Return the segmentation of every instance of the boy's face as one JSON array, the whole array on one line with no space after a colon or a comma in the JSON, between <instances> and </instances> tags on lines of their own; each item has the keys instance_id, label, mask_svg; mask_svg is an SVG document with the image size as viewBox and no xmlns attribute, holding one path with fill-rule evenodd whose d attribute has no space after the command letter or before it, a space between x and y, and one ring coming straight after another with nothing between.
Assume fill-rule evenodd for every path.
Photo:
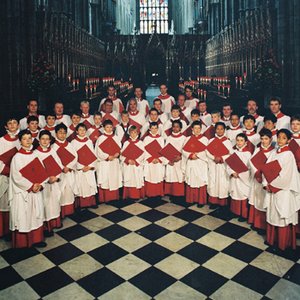
<instances>
[{"instance_id":1,"label":"boy's face","mask_svg":"<svg viewBox=\"0 0 300 300\"><path fill-rule=\"evenodd\" d=\"M56 103L54 107L54 111L57 116L63 115L64 107L62 103Z\"/></svg>"},{"instance_id":2,"label":"boy's face","mask_svg":"<svg viewBox=\"0 0 300 300\"><path fill-rule=\"evenodd\" d=\"M199 104L199 109L201 113L202 113L206 112L207 108L207 104L203 102L202 102L200 103Z\"/></svg>"},{"instance_id":3,"label":"boy's face","mask_svg":"<svg viewBox=\"0 0 300 300\"><path fill-rule=\"evenodd\" d=\"M154 109L155 108L159 111L161 111L161 107L162 105L160 101L155 101L153 107L154 105Z\"/></svg>"},{"instance_id":4,"label":"boy's face","mask_svg":"<svg viewBox=\"0 0 300 300\"><path fill-rule=\"evenodd\" d=\"M127 114L123 114L122 113L121 118L122 123L127 124L129 121L129 115Z\"/></svg>"},{"instance_id":5,"label":"boy's face","mask_svg":"<svg viewBox=\"0 0 300 300\"><path fill-rule=\"evenodd\" d=\"M181 130L180 125L176 123L175 122L172 126L172 132L175 133L179 133Z\"/></svg>"},{"instance_id":6,"label":"boy's face","mask_svg":"<svg viewBox=\"0 0 300 300\"><path fill-rule=\"evenodd\" d=\"M156 121L158 119L158 115L156 111L151 111L149 115L149 119L152 121Z\"/></svg>"},{"instance_id":7,"label":"boy's face","mask_svg":"<svg viewBox=\"0 0 300 300\"><path fill-rule=\"evenodd\" d=\"M54 116L47 116L46 121L47 125L51 127L53 127L55 124L55 120L56 120Z\"/></svg>"},{"instance_id":8,"label":"boy's face","mask_svg":"<svg viewBox=\"0 0 300 300\"><path fill-rule=\"evenodd\" d=\"M200 119L200 116L197 114L192 114L191 117L192 122L196 121Z\"/></svg>"},{"instance_id":9,"label":"boy's face","mask_svg":"<svg viewBox=\"0 0 300 300\"><path fill-rule=\"evenodd\" d=\"M232 126L232 127L236 127L240 124L240 120L238 116L236 115L232 115L230 121L230 122Z\"/></svg>"},{"instance_id":10,"label":"boy's face","mask_svg":"<svg viewBox=\"0 0 300 300\"><path fill-rule=\"evenodd\" d=\"M232 112L232 110L230 106L224 106L222 110L223 116L227 118L229 118Z\"/></svg>"},{"instance_id":11,"label":"boy's face","mask_svg":"<svg viewBox=\"0 0 300 300\"><path fill-rule=\"evenodd\" d=\"M300 132L300 121L298 120L293 120L291 123L291 129L293 133L297 133Z\"/></svg>"},{"instance_id":12,"label":"boy's face","mask_svg":"<svg viewBox=\"0 0 300 300\"><path fill-rule=\"evenodd\" d=\"M167 89L166 85L161 85L160 88L161 95L162 93L163 95L167 93Z\"/></svg>"},{"instance_id":13,"label":"boy's face","mask_svg":"<svg viewBox=\"0 0 300 300\"><path fill-rule=\"evenodd\" d=\"M8 131L13 133L16 132L19 128L19 124L17 120L9 120L6 125L5 127L7 131L8 129Z\"/></svg>"},{"instance_id":14,"label":"boy's face","mask_svg":"<svg viewBox=\"0 0 300 300\"><path fill-rule=\"evenodd\" d=\"M246 129L247 130L252 130L254 128L255 124L255 122L253 120L249 119L248 119L244 121L244 126Z\"/></svg>"},{"instance_id":15,"label":"boy's face","mask_svg":"<svg viewBox=\"0 0 300 300\"><path fill-rule=\"evenodd\" d=\"M187 98L191 98L192 96L192 90L188 89L186 89L185 92L185 94Z\"/></svg>"},{"instance_id":16,"label":"boy's face","mask_svg":"<svg viewBox=\"0 0 300 300\"><path fill-rule=\"evenodd\" d=\"M105 105L105 113L111 113L113 110L113 104L109 102L108 101Z\"/></svg>"},{"instance_id":17,"label":"boy's face","mask_svg":"<svg viewBox=\"0 0 300 300\"><path fill-rule=\"evenodd\" d=\"M158 126L151 126L150 129L151 134L155 136L156 134L157 136L158 130Z\"/></svg>"},{"instance_id":18,"label":"boy's face","mask_svg":"<svg viewBox=\"0 0 300 300\"><path fill-rule=\"evenodd\" d=\"M212 123L216 124L216 123L220 121L220 115L218 114L211 114Z\"/></svg>"},{"instance_id":19,"label":"boy's face","mask_svg":"<svg viewBox=\"0 0 300 300\"><path fill-rule=\"evenodd\" d=\"M101 125L102 121L102 116L100 115L94 115L94 119L93 117L94 121L94 124L97 126Z\"/></svg>"},{"instance_id":20,"label":"boy's face","mask_svg":"<svg viewBox=\"0 0 300 300\"><path fill-rule=\"evenodd\" d=\"M138 131L136 130L132 130L131 132L130 130L130 135L131 139L135 140L138 136Z\"/></svg>"},{"instance_id":21,"label":"boy's face","mask_svg":"<svg viewBox=\"0 0 300 300\"><path fill-rule=\"evenodd\" d=\"M60 129L56 132L56 136L58 140L63 141L66 139L67 133L64 129Z\"/></svg>"},{"instance_id":22,"label":"boy's face","mask_svg":"<svg viewBox=\"0 0 300 300\"><path fill-rule=\"evenodd\" d=\"M79 124L81 119L81 117L77 115L72 115L71 118L72 123L75 125Z\"/></svg>"},{"instance_id":23,"label":"boy's face","mask_svg":"<svg viewBox=\"0 0 300 300\"><path fill-rule=\"evenodd\" d=\"M281 107L281 106L278 101L272 101L271 99L269 107L272 113L275 114L276 114L280 111Z\"/></svg>"},{"instance_id":24,"label":"boy's face","mask_svg":"<svg viewBox=\"0 0 300 300\"><path fill-rule=\"evenodd\" d=\"M136 88L135 91L135 93L134 93L137 98L140 99L142 98L142 94L143 92L141 88Z\"/></svg>"},{"instance_id":25,"label":"boy's face","mask_svg":"<svg viewBox=\"0 0 300 300\"><path fill-rule=\"evenodd\" d=\"M217 136L221 137L225 134L225 130L223 126L220 125L215 128L215 133L216 131Z\"/></svg>"},{"instance_id":26,"label":"boy's face","mask_svg":"<svg viewBox=\"0 0 300 300\"><path fill-rule=\"evenodd\" d=\"M130 101L129 104L129 110L135 112L137 109L137 105L136 101Z\"/></svg>"},{"instance_id":27,"label":"boy's face","mask_svg":"<svg viewBox=\"0 0 300 300\"><path fill-rule=\"evenodd\" d=\"M45 134L46 135L42 135L39 140L40 145L43 147L48 147L50 144L50 138L49 136Z\"/></svg>"},{"instance_id":28,"label":"boy's face","mask_svg":"<svg viewBox=\"0 0 300 300\"><path fill-rule=\"evenodd\" d=\"M272 141L272 139L267 136L263 136L260 138L261 144L264 148L268 148Z\"/></svg>"},{"instance_id":29,"label":"boy's face","mask_svg":"<svg viewBox=\"0 0 300 300\"><path fill-rule=\"evenodd\" d=\"M282 147L288 144L289 141L286 135L287 134L281 133L277 136L277 143L279 147Z\"/></svg>"},{"instance_id":30,"label":"boy's face","mask_svg":"<svg viewBox=\"0 0 300 300\"><path fill-rule=\"evenodd\" d=\"M174 118L179 118L180 114L180 111L176 109L173 109L171 112L171 113L172 118L176 119Z\"/></svg>"},{"instance_id":31,"label":"boy's face","mask_svg":"<svg viewBox=\"0 0 300 300\"><path fill-rule=\"evenodd\" d=\"M28 129L33 132L36 132L38 129L38 122L36 121L31 121L28 125Z\"/></svg>"},{"instance_id":32,"label":"boy's face","mask_svg":"<svg viewBox=\"0 0 300 300\"><path fill-rule=\"evenodd\" d=\"M276 124L274 123L270 120L266 120L264 123L264 127L267 129L271 130L272 131L275 127Z\"/></svg>"},{"instance_id":33,"label":"boy's face","mask_svg":"<svg viewBox=\"0 0 300 300\"><path fill-rule=\"evenodd\" d=\"M28 148L29 149L32 145L32 138L31 134L26 134L22 136L21 141L20 140L21 146L23 146L24 148Z\"/></svg>"},{"instance_id":34,"label":"boy's face","mask_svg":"<svg viewBox=\"0 0 300 300\"><path fill-rule=\"evenodd\" d=\"M113 126L109 124L107 124L104 128L107 133L109 133L109 134L113 132Z\"/></svg>"},{"instance_id":35,"label":"boy's face","mask_svg":"<svg viewBox=\"0 0 300 300\"><path fill-rule=\"evenodd\" d=\"M192 130L192 131L195 136L199 136L201 133L201 126L199 125L195 125Z\"/></svg>"},{"instance_id":36,"label":"boy's face","mask_svg":"<svg viewBox=\"0 0 300 300\"><path fill-rule=\"evenodd\" d=\"M236 140L236 146L239 148L243 148L241 147L245 146L246 142L244 138L242 137L237 137Z\"/></svg>"},{"instance_id":37,"label":"boy's face","mask_svg":"<svg viewBox=\"0 0 300 300\"><path fill-rule=\"evenodd\" d=\"M86 129L83 127L79 127L77 131L76 131L79 137L85 137L86 135Z\"/></svg>"}]
</instances>

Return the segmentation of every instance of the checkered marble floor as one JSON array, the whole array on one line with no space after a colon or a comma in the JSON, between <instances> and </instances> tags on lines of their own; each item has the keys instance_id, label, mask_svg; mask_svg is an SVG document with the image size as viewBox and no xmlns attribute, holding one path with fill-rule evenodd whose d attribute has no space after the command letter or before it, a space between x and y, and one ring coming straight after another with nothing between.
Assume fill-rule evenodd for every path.
<instances>
[{"instance_id":1,"label":"checkered marble floor","mask_svg":"<svg viewBox=\"0 0 300 300\"><path fill-rule=\"evenodd\" d=\"M235 219L230 219L224 210L209 210L208 206L199 209L196 205L189 206L180 200L170 203L157 199L148 199L138 203L131 201L118 201L109 205L103 204L97 209L85 210L64 220L64 227L56 232L54 236L47 239L48 247L41 249L29 249L15 250L10 248L10 244L0 240L0 299L56 299L111 299L115 300L154 299L198 299L300 299L300 251L279 253L265 245L263 238L249 228L246 223L240 223Z\"/></svg>"}]
</instances>

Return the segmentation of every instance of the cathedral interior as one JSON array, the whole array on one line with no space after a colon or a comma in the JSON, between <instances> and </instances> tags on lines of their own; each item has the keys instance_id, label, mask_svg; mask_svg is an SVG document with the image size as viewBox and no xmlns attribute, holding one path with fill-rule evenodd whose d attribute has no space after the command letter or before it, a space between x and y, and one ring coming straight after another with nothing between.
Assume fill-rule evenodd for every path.
<instances>
[{"instance_id":1,"label":"cathedral interior","mask_svg":"<svg viewBox=\"0 0 300 300\"><path fill-rule=\"evenodd\" d=\"M192 86L196 98L206 100L210 111L228 102L242 116L248 99L255 99L262 115L267 108L269 97L277 96L281 97L284 114L300 113L300 1L295 0L61 0L0 0L0 7L0 66L0 133L4 132L4 119L13 114L20 118L25 115L28 99L39 100L39 108L42 113L52 109L57 100L64 102L66 114L78 109L81 100L89 100L92 113L98 109L100 99L104 97L109 84L114 84L118 96L125 103L132 96L134 87L141 87L150 103L159 93L159 84L167 84L170 94L176 97L187 85ZM85 211L66 219L63 228L56 231L47 248L40 250L33 248L16 251L0 238L0 299L111 299L300 299L300 250L296 253L284 252L276 253L245 223L241 224L216 210L178 203L152 202L148 199L138 203L131 201L118 202Z\"/></svg>"}]
</instances>

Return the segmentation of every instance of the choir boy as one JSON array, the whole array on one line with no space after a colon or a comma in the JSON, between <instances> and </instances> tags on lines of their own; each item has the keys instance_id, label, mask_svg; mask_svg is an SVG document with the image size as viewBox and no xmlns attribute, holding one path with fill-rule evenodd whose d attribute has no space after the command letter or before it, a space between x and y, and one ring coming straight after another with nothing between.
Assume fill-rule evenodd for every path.
<instances>
[{"instance_id":1,"label":"choir boy","mask_svg":"<svg viewBox=\"0 0 300 300\"><path fill-rule=\"evenodd\" d=\"M162 109L162 100L159 98L157 98L153 100L153 108L155 108L158 112L159 118L163 125L168 119L168 114L163 112Z\"/></svg>"},{"instance_id":2,"label":"choir boy","mask_svg":"<svg viewBox=\"0 0 300 300\"><path fill-rule=\"evenodd\" d=\"M295 157L297 164L298 170L300 173L300 115L296 115L291 117L291 126L292 138L290 143L289 146Z\"/></svg>"},{"instance_id":3,"label":"choir boy","mask_svg":"<svg viewBox=\"0 0 300 300\"><path fill-rule=\"evenodd\" d=\"M213 111L211 114L211 125L205 129L204 136L209 140L215 137L215 127L216 123L221 122L221 113L218 111ZM226 129L226 124L225 127Z\"/></svg>"},{"instance_id":4,"label":"choir boy","mask_svg":"<svg viewBox=\"0 0 300 300\"><path fill-rule=\"evenodd\" d=\"M199 100L193 96L193 91L192 87L188 86L186 86L185 89L185 95L186 97L185 106L191 109L195 109L198 106Z\"/></svg>"},{"instance_id":5,"label":"choir boy","mask_svg":"<svg viewBox=\"0 0 300 300\"><path fill-rule=\"evenodd\" d=\"M173 130L173 123L175 120L180 121L181 121L182 128L181 126L181 132L184 132L186 129L187 125L185 121L181 120L180 119L180 107L177 105L173 105L171 111L171 116L169 120L164 123L163 132L163 136L165 139L169 136L170 136Z\"/></svg>"},{"instance_id":6,"label":"choir boy","mask_svg":"<svg viewBox=\"0 0 300 300\"><path fill-rule=\"evenodd\" d=\"M198 206L201 207L207 203L207 194L208 172L208 161L206 153L206 147L208 143L208 139L201 133L202 129L202 125L201 121L197 120L191 124L192 130L192 136L188 137L186 140L182 150L183 156L187 162L185 168L186 195L186 201L189 203L197 203Z\"/></svg>"},{"instance_id":7,"label":"choir boy","mask_svg":"<svg viewBox=\"0 0 300 300\"><path fill-rule=\"evenodd\" d=\"M183 125L181 120L177 119L172 122L172 130L171 134L167 137L166 142L166 146L162 149L164 157L168 159L168 163L166 167L165 184L165 189L164 194L171 196L184 196L185 191L184 180L184 172L183 174L184 163L182 160L182 150L186 137L181 133ZM165 197L166 201L169 197Z\"/></svg>"},{"instance_id":8,"label":"choir boy","mask_svg":"<svg viewBox=\"0 0 300 300\"><path fill-rule=\"evenodd\" d=\"M247 146L251 153L253 153L255 149L255 147L259 144L260 140L260 137L258 133L256 133L255 122L255 118L251 115L245 115L243 121L244 130L243 133L245 133L248 139Z\"/></svg>"},{"instance_id":9,"label":"choir boy","mask_svg":"<svg viewBox=\"0 0 300 300\"><path fill-rule=\"evenodd\" d=\"M277 120L276 116L272 114L269 114L264 117L264 128L269 129L272 133L272 142L274 146L275 146L277 138L277 133L276 124Z\"/></svg>"},{"instance_id":10,"label":"choir boy","mask_svg":"<svg viewBox=\"0 0 300 300\"><path fill-rule=\"evenodd\" d=\"M39 135L39 124L38 117L34 116L30 116L27 118L27 122L28 130L31 132L32 142L33 149L35 149L38 147L39 143L38 137Z\"/></svg>"},{"instance_id":11,"label":"choir boy","mask_svg":"<svg viewBox=\"0 0 300 300\"><path fill-rule=\"evenodd\" d=\"M89 138L92 142L93 142L94 146L97 140L101 135L103 131L102 122L102 114L98 111L94 113L93 117L93 121L94 125L91 126L87 131L87 135Z\"/></svg>"},{"instance_id":12,"label":"choir boy","mask_svg":"<svg viewBox=\"0 0 300 300\"><path fill-rule=\"evenodd\" d=\"M249 99L247 103L247 113L246 115L252 115L255 119L255 121L256 131L259 132L261 128L262 130L263 124L264 117L259 115L257 112L258 110L258 106L256 100L252 99ZM240 122L243 127L243 120L245 115L244 114L242 117L241 115Z\"/></svg>"},{"instance_id":13,"label":"choir boy","mask_svg":"<svg viewBox=\"0 0 300 300\"><path fill-rule=\"evenodd\" d=\"M47 130L51 133L51 134L54 140L55 136L55 130L56 120L56 116L54 112L49 111L49 112L45 114L45 116L46 126L42 129Z\"/></svg>"},{"instance_id":14,"label":"choir boy","mask_svg":"<svg viewBox=\"0 0 300 300\"><path fill-rule=\"evenodd\" d=\"M145 152L143 142L138 139L139 132L136 126L132 125L129 129L129 138L124 144L121 151L121 160L123 167L123 199L134 199L136 200L144 198L144 178L143 169L145 156Z\"/></svg>"},{"instance_id":15,"label":"choir boy","mask_svg":"<svg viewBox=\"0 0 300 300\"><path fill-rule=\"evenodd\" d=\"M9 188L10 222L10 229L12 232L12 248L28 248L32 246L39 247L46 247L47 245L44 241L43 227L44 217L44 206L41 192L44 184L48 179L45 169L38 157L36 152L32 152L32 137L29 130L22 130L18 136L21 144L21 148L11 161Z\"/></svg>"},{"instance_id":16,"label":"choir boy","mask_svg":"<svg viewBox=\"0 0 300 300\"><path fill-rule=\"evenodd\" d=\"M230 124L226 132L226 134L229 140L231 141L233 147L235 145L236 141L236 137L238 134L243 132L243 130L240 124L240 119L237 113L232 113L230 117Z\"/></svg>"},{"instance_id":17,"label":"choir boy","mask_svg":"<svg viewBox=\"0 0 300 300\"><path fill-rule=\"evenodd\" d=\"M71 144L66 140L67 134L67 127L63 122L55 127L56 136L56 140L52 147L59 157L61 162L63 166L62 173L60 176L59 186L61 193L60 201L61 211L61 217L63 218L73 214L75 209L74 205L75 197L78 193L77 184L75 178L75 173L77 162L77 153Z\"/></svg>"},{"instance_id":18,"label":"choir boy","mask_svg":"<svg viewBox=\"0 0 300 300\"><path fill-rule=\"evenodd\" d=\"M129 121L129 115L127 111L125 109L121 114L121 120L120 124L117 125L115 131L116 136L118 137L121 142L122 146L129 137L129 131L128 131L130 126Z\"/></svg>"},{"instance_id":19,"label":"choir boy","mask_svg":"<svg viewBox=\"0 0 300 300\"><path fill-rule=\"evenodd\" d=\"M13 157L17 152L20 148L20 142L18 138L19 127L19 123L17 119L13 117L9 117L6 122L5 128L7 132L5 135L0 138L0 237L4 236L8 237L9 231L9 214L8 191L9 186L10 164Z\"/></svg>"},{"instance_id":20,"label":"choir boy","mask_svg":"<svg viewBox=\"0 0 300 300\"><path fill-rule=\"evenodd\" d=\"M149 115L148 122L146 122L143 126L141 130L141 138L143 141L148 134L149 134L150 124L154 122L158 124L158 134L161 135L162 135L163 131L163 125L160 119L159 118L158 112L155 108L151 108L149 112Z\"/></svg>"},{"instance_id":21,"label":"choir boy","mask_svg":"<svg viewBox=\"0 0 300 300\"><path fill-rule=\"evenodd\" d=\"M39 145L35 151L38 157L42 162L46 170L49 179L45 184L42 193L43 200L44 204L45 218L45 236L53 236L53 228L60 228L62 225L60 215L61 210L60 205L61 191L59 185L60 176L63 170L63 166L55 150L50 147L51 139L52 137L50 132L46 130L42 130L39 134Z\"/></svg>"},{"instance_id":22,"label":"choir boy","mask_svg":"<svg viewBox=\"0 0 300 300\"><path fill-rule=\"evenodd\" d=\"M188 137L192 135L192 126L193 122L198 121L200 121L201 123L201 133L204 133L206 129L206 126L203 124L200 118L200 111L197 109L193 109L191 112L191 123L188 125L183 133L186 137Z\"/></svg>"},{"instance_id":23,"label":"choir boy","mask_svg":"<svg viewBox=\"0 0 300 300\"><path fill-rule=\"evenodd\" d=\"M71 142L76 136L76 128L79 123L80 123L81 119L81 113L79 112L73 112L71 115L71 124L68 128L67 134L67 138L68 142Z\"/></svg>"},{"instance_id":24,"label":"choir boy","mask_svg":"<svg viewBox=\"0 0 300 300\"><path fill-rule=\"evenodd\" d=\"M89 110L90 112L90 105L89 101L83 100L85 101L81 101L80 105L81 115L81 120L80 122L86 125L87 128L89 128L93 125L94 125L93 119L93 115L90 115Z\"/></svg>"},{"instance_id":25,"label":"choir boy","mask_svg":"<svg viewBox=\"0 0 300 300\"><path fill-rule=\"evenodd\" d=\"M171 111L172 106L175 104L175 100L174 97L169 95L168 93L168 89L165 83L160 85L160 90L161 94L156 98L159 98L160 99L162 104L162 109L161 107L163 113L169 114Z\"/></svg>"},{"instance_id":26,"label":"choir boy","mask_svg":"<svg viewBox=\"0 0 300 300\"><path fill-rule=\"evenodd\" d=\"M54 105L54 111L56 118L56 125L63 123L64 123L67 127L71 125L71 120L69 115L64 114L64 105L62 101L56 101Z\"/></svg>"},{"instance_id":27,"label":"choir boy","mask_svg":"<svg viewBox=\"0 0 300 300\"><path fill-rule=\"evenodd\" d=\"M77 184L78 192L78 207L83 208L90 207L97 208L95 196L97 192L97 185L95 177L95 170L97 157L96 157L92 141L86 136L87 128L84 123L79 123L76 128L76 137L71 143L77 153L78 159L76 167L75 175L75 179Z\"/></svg>"},{"instance_id":28,"label":"choir boy","mask_svg":"<svg viewBox=\"0 0 300 300\"><path fill-rule=\"evenodd\" d=\"M220 206L226 206L227 204L229 192L229 177L226 171L225 160L229 157L232 152L232 146L230 140L226 137L225 130L225 124L222 122L217 122L215 125L215 137L210 140L207 147L208 167L209 170L208 175L208 182L207 191L209 196L210 208L214 209Z\"/></svg>"},{"instance_id":29,"label":"choir boy","mask_svg":"<svg viewBox=\"0 0 300 300\"><path fill-rule=\"evenodd\" d=\"M124 109L124 107L121 99L117 98L116 95L116 90L114 86L113 85L109 85L107 88L107 90L108 96L100 101L100 103L98 111L105 111L105 101L108 100L112 101L112 111L119 115Z\"/></svg>"},{"instance_id":30,"label":"choir boy","mask_svg":"<svg viewBox=\"0 0 300 300\"><path fill-rule=\"evenodd\" d=\"M248 215L248 201L251 183L250 176L249 165L249 161L251 157L251 154L247 146L247 136L243 133L241 133L236 136L236 144L234 148L233 154L231 154L229 158L226 159L226 168L227 172L230 177L229 193L231 198L230 205L230 209L233 214L239 217L238 220L242 222L246 222Z\"/></svg>"},{"instance_id":31,"label":"choir boy","mask_svg":"<svg viewBox=\"0 0 300 300\"><path fill-rule=\"evenodd\" d=\"M166 159L160 154L160 150L164 147L164 141L163 137L159 133L159 124L156 122L151 122L149 126L149 134L145 138L143 142L144 143L145 153L144 178L145 176L145 195L150 198L157 197L164 197L164 183Z\"/></svg>"},{"instance_id":32,"label":"choir boy","mask_svg":"<svg viewBox=\"0 0 300 300\"><path fill-rule=\"evenodd\" d=\"M207 105L206 101L200 101L198 106L200 113L200 118L203 124L207 127L209 127L211 125L212 121L211 114L207 112Z\"/></svg>"},{"instance_id":33,"label":"choir boy","mask_svg":"<svg viewBox=\"0 0 300 300\"><path fill-rule=\"evenodd\" d=\"M98 139L95 146L95 151L97 158L97 164L96 169L98 189L99 201L101 203L119 199L119 190L122 186L122 175L120 163L119 159L121 147L121 142L118 137L114 133L113 129L113 124L110 120L106 120L103 124L103 133Z\"/></svg>"},{"instance_id":34,"label":"choir boy","mask_svg":"<svg viewBox=\"0 0 300 300\"><path fill-rule=\"evenodd\" d=\"M295 159L288 145L292 137L292 135L288 129L280 129L277 134L277 141L278 149L272 152L268 159L266 164L263 168L263 185L268 193L265 200L265 206L267 210L267 231L266 240L267 244L273 246L277 243L278 248L281 250L291 247L292 249L296 249L296 226L298 223L298 211L300 208L300 180Z\"/></svg>"},{"instance_id":35,"label":"choir boy","mask_svg":"<svg viewBox=\"0 0 300 300\"><path fill-rule=\"evenodd\" d=\"M290 117L286 115L281 112L281 106L282 108L281 99L278 97L271 97L269 101L269 108L271 112L272 113L276 116L277 120L276 127L277 130L279 130L283 128L290 129Z\"/></svg>"},{"instance_id":36,"label":"choir boy","mask_svg":"<svg viewBox=\"0 0 300 300\"><path fill-rule=\"evenodd\" d=\"M264 206L264 201L267 191L263 189L262 182L262 168L271 154L274 150L274 146L272 144L272 133L269 129L263 128L260 132L260 146L256 148L254 153L251 158L249 163L252 178L252 183L250 191L249 202L249 212L248 223L252 224L252 228L258 231L259 235L265 232L267 226L266 219L266 210Z\"/></svg>"}]
</instances>

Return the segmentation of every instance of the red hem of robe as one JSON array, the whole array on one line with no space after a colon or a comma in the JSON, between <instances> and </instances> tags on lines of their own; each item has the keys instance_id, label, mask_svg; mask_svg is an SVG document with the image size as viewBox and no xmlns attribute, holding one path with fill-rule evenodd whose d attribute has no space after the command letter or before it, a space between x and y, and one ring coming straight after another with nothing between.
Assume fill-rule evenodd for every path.
<instances>
[{"instance_id":1,"label":"red hem of robe","mask_svg":"<svg viewBox=\"0 0 300 300\"><path fill-rule=\"evenodd\" d=\"M61 218L65 218L67 216L72 215L75 211L74 203L70 204L62 206L61 207Z\"/></svg>"},{"instance_id":2,"label":"red hem of robe","mask_svg":"<svg viewBox=\"0 0 300 300\"><path fill-rule=\"evenodd\" d=\"M237 200L231 199L230 206L230 211L236 215L240 216L244 218L248 218L248 201L247 199L241 200Z\"/></svg>"},{"instance_id":3,"label":"red hem of robe","mask_svg":"<svg viewBox=\"0 0 300 300\"><path fill-rule=\"evenodd\" d=\"M145 181L145 193L146 197L163 197L164 195L164 184L163 182L157 183L153 183Z\"/></svg>"},{"instance_id":4,"label":"red hem of robe","mask_svg":"<svg viewBox=\"0 0 300 300\"><path fill-rule=\"evenodd\" d=\"M145 197L145 192L144 187L138 189L134 187L124 187L123 190L123 199L141 199Z\"/></svg>"},{"instance_id":5,"label":"red hem of robe","mask_svg":"<svg viewBox=\"0 0 300 300\"><path fill-rule=\"evenodd\" d=\"M228 198L221 198L210 196L209 197L209 203L218 205L222 206L226 206L228 203Z\"/></svg>"},{"instance_id":6,"label":"red hem of robe","mask_svg":"<svg viewBox=\"0 0 300 300\"><path fill-rule=\"evenodd\" d=\"M43 235L44 228L42 225L41 227L26 233L21 233L18 231L13 231L12 234L12 247L15 248L30 248L33 244L41 242L45 241L44 240L44 233Z\"/></svg>"},{"instance_id":7,"label":"red hem of robe","mask_svg":"<svg viewBox=\"0 0 300 300\"><path fill-rule=\"evenodd\" d=\"M119 189L111 191L108 189L103 189L99 187L98 190L98 194L99 202L102 203L103 203L115 200L119 200Z\"/></svg>"},{"instance_id":8,"label":"red hem of robe","mask_svg":"<svg viewBox=\"0 0 300 300\"><path fill-rule=\"evenodd\" d=\"M186 185L186 202L189 203L198 203L202 205L208 204L207 203L207 187L206 185L199 188L193 188L188 185Z\"/></svg>"},{"instance_id":9,"label":"red hem of robe","mask_svg":"<svg viewBox=\"0 0 300 300\"><path fill-rule=\"evenodd\" d=\"M44 230L47 230L48 232L52 232L54 228L58 228L61 227L61 218L60 216L54 219L48 220L50 221L45 221L44 224Z\"/></svg>"},{"instance_id":10,"label":"red hem of robe","mask_svg":"<svg viewBox=\"0 0 300 300\"><path fill-rule=\"evenodd\" d=\"M92 205L96 205L96 200L95 195L91 195L93 196L83 197L78 197L78 206L82 208L89 207L94 206Z\"/></svg>"},{"instance_id":11,"label":"red hem of robe","mask_svg":"<svg viewBox=\"0 0 300 300\"><path fill-rule=\"evenodd\" d=\"M179 182L175 182L171 183L165 182L164 190L164 194L167 195L174 196L178 197L186 195L185 194L185 187L184 182L180 183Z\"/></svg>"},{"instance_id":12,"label":"red hem of robe","mask_svg":"<svg viewBox=\"0 0 300 300\"><path fill-rule=\"evenodd\" d=\"M9 229L9 212L4 211L0 211L0 237L2 237L8 234L9 234L10 230Z\"/></svg>"},{"instance_id":13,"label":"red hem of robe","mask_svg":"<svg viewBox=\"0 0 300 300\"><path fill-rule=\"evenodd\" d=\"M254 225L252 226L258 229L266 230L267 226L266 217L266 212L258 210L252 205L251 204L249 210L248 223Z\"/></svg>"},{"instance_id":14,"label":"red hem of robe","mask_svg":"<svg viewBox=\"0 0 300 300\"><path fill-rule=\"evenodd\" d=\"M278 244L277 245L280 250L284 250L290 247L295 250L296 248L296 226L295 226L291 224L287 226L283 227L274 226L270 224L267 224L267 230L266 239L267 243L271 245L272 246L276 243Z\"/></svg>"}]
</instances>

